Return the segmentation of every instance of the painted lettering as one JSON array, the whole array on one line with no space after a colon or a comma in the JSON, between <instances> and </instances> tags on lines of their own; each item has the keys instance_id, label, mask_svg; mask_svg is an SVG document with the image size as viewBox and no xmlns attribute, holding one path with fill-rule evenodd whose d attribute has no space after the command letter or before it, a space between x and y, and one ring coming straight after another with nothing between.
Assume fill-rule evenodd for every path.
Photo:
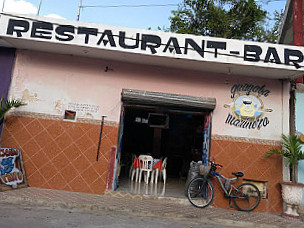
<instances>
[{"instance_id":1,"label":"painted lettering","mask_svg":"<svg viewBox=\"0 0 304 228\"><path fill-rule=\"evenodd\" d=\"M265 85L259 86L251 84L236 84L232 86L231 91L231 98L234 98L237 93L244 92L248 95L252 92L257 93L266 97L269 95L270 91L265 89Z\"/></svg>"},{"instance_id":2,"label":"painted lettering","mask_svg":"<svg viewBox=\"0 0 304 228\"><path fill-rule=\"evenodd\" d=\"M278 54L276 49L272 47L269 47L266 54L264 62L266 63L269 62L275 62L277 64L281 64L281 61Z\"/></svg>"},{"instance_id":3,"label":"painted lettering","mask_svg":"<svg viewBox=\"0 0 304 228\"><path fill-rule=\"evenodd\" d=\"M1 180L5 183L16 182L23 181L23 175L19 172L13 172L11 173L6 174L2 175L1 176Z\"/></svg>"},{"instance_id":4,"label":"painted lettering","mask_svg":"<svg viewBox=\"0 0 304 228\"><path fill-rule=\"evenodd\" d=\"M145 49L150 48L152 54L153 54L157 53L156 48L159 48L161 45L161 38L159 36L153 35L143 34L142 37L141 50L147 50Z\"/></svg>"},{"instance_id":5,"label":"painted lettering","mask_svg":"<svg viewBox=\"0 0 304 228\"><path fill-rule=\"evenodd\" d=\"M258 62L260 60L260 56L262 52L262 50L260 46L254 45L245 45L244 48L244 59L245 61Z\"/></svg>"},{"instance_id":6,"label":"painted lettering","mask_svg":"<svg viewBox=\"0 0 304 228\"><path fill-rule=\"evenodd\" d=\"M256 119L252 121L253 120L247 119L240 119L233 115L229 113L226 119L225 124L229 124L229 125L245 129L255 129L259 130L263 127L266 127L269 123L270 122L267 117L261 118Z\"/></svg>"},{"instance_id":7,"label":"painted lettering","mask_svg":"<svg viewBox=\"0 0 304 228\"><path fill-rule=\"evenodd\" d=\"M175 53L178 54L182 54L180 47L176 38L172 37L168 40L168 41L163 52L166 52L169 48L170 53L172 53L175 49Z\"/></svg>"},{"instance_id":8,"label":"painted lettering","mask_svg":"<svg viewBox=\"0 0 304 228\"><path fill-rule=\"evenodd\" d=\"M206 58L205 52L212 53L206 57L226 63L232 62L232 57L241 57L239 58L233 58L234 62L239 63L246 62L264 64L275 66L281 64L288 66L292 66L296 69L300 68L304 60L303 51L296 47L294 49L290 48L271 46L265 46L268 44L259 45L245 44L243 40L241 45L237 45L236 41L229 40L225 41L216 41L212 38L204 37L187 37L179 35L168 37L162 37L158 35L148 34L142 34L138 32L132 33L127 36L125 31L113 32L116 30L106 29L102 32L100 28L66 25L60 25L48 22L30 20L17 20L4 15L1 18L9 17L7 24L6 35L21 38L41 39L67 43L72 41L92 47L104 46L117 47L127 50L139 49L139 50L153 55L158 53L177 54L182 57L186 57L189 53L190 49L197 53L201 58ZM249 90L255 91L259 89L255 87ZM221 55L229 57L221 59Z\"/></svg>"},{"instance_id":9,"label":"painted lettering","mask_svg":"<svg viewBox=\"0 0 304 228\"><path fill-rule=\"evenodd\" d=\"M109 42L110 44L110 46L115 47L116 47L116 44L114 40L113 35L111 30L105 30L99 40L97 44L98 45L102 44L101 43L102 41L105 47ZM107 37L107 40L104 40L105 37Z\"/></svg>"},{"instance_id":10,"label":"painted lettering","mask_svg":"<svg viewBox=\"0 0 304 228\"><path fill-rule=\"evenodd\" d=\"M119 33L119 43L120 47L127 49L135 49L139 47L139 38L140 34L138 33L136 33L136 35L135 44L133 45L127 45L125 39L126 41L126 33L121 31ZM132 40L134 40L133 38Z\"/></svg>"},{"instance_id":11,"label":"painted lettering","mask_svg":"<svg viewBox=\"0 0 304 228\"><path fill-rule=\"evenodd\" d=\"M7 30L7 34L10 35L14 35L14 31L16 33L17 37L22 37L22 33L27 33L25 32L29 31L29 26L30 26L29 22L22 20L20 20L10 19L8 25Z\"/></svg>"},{"instance_id":12,"label":"painted lettering","mask_svg":"<svg viewBox=\"0 0 304 228\"><path fill-rule=\"evenodd\" d=\"M18 149L12 148L1 148L0 151L0 157L4 157L15 156L19 156L19 152Z\"/></svg>"},{"instance_id":13,"label":"painted lettering","mask_svg":"<svg viewBox=\"0 0 304 228\"><path fill-rule=\"evenodd\" d=\"M207 41L207 48L214 48L214 57L217 58L218 53L218 49L225 50L226 50L226 42L221 42L211 41Z\"/></svg>"},{"instance_id":14,"label":"painted lettering","mask_svg":"<svg viewBox=\"0 0 304 228\"><path fill-rule=\"evenodd\" d=\"M45 22L33 22L32 27L31 33L31 37L36 38L48 39L48 40L52 39L52 36L53 24Z\"/></svg>"},{"instance_id":15,"label":"painted lettering","mask_svg":"<svg viewBox=\"0 0 304 228\"><path fill-rule=\"evenodd\" d=\"M64 25L60 25L62 26L58 26L55 31L56 31L56 36L55 36L57 40L62 41L70 41L74 39L75 28L74 26Z\"/></svg>"},{"instance_id":16,"label":"painted lettering","mask_svg":"<svg viewBox=\"0 0 304 228\"><path fill-rule=\"evenodd\" d=\"M285 49L284 51L284 55L285 59L284 57L285 63L286 65L290 65L290 63L294 64L298 69L300 66L296 64L303 62L303 53L297 50Z\"/></svg>"},{"instance_id":17,"label":"painted lettering","mask_svg":"<svg viewBox=\"0 0 304 228\"><path fill-rule=\"evenodd\" d=\"M88 44L89 43L89 39L90 35L97 36L98 32L98 29L94 28L80 27L78 27L78 34L83 35L85 35L85 44Z\"/></svg>"},{"instance_id":18,"label":"painted lettering","mask_svg":"<svg viewBox=\"0 0 304 228\"><path fill-rule=\"evenodd\" d=\"M204 48L205 42L206 41L202 40L202 44L201 47L192 39L186 38L185 41L185 47L184 54L186 55L188 54L189 44L203 59L204 57Z\"/></svg>"}]
</instances>

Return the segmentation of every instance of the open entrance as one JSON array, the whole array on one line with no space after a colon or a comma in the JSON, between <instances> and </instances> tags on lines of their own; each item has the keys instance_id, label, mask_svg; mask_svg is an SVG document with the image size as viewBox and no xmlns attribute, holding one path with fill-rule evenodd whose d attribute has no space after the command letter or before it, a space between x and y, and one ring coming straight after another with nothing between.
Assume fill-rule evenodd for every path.
<instances>
[{"instance_id":1,"label":"open entrance","mask_svg":"<svg viewBox=\"0 0 304 228\"><path fill-rule=\"evenodd\" d=\"M133 193L138 194L149 194L174 197L184 197L184 190L190 164L191 161L199 161L206 157L209 149L210 116L211 110L206 108L180 107L164 105L146 104L142 105L132 102L124 102L123 107L123 116L121 124L121 134L119 150L119 173L117 179L116 191ZM166 185L161 174L158 179L158 184L152 183L146 184L143 177L141 183L130 180L130 169L133 164L133 158L142 155L149 155L156 159L163 161L167 157L166 176Z\"/></svg>"}]
</instances>

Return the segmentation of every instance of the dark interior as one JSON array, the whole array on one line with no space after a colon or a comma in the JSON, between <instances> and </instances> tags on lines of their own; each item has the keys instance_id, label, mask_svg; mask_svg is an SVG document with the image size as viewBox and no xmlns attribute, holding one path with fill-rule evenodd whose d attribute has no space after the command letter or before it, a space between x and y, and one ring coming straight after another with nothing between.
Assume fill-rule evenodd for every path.
<instances>
[{"instance_id":1,"label":"dark interior","mask_svg":"<svg viewBox=\"0 0 304 228\"><path fill-rule=\"evenodd\" d=\"M132 163L132 154L138 156L141 154L147 154L152 156L155 158L163 158L168 157L167 164L167 174L168 178L172 177L177 178L186 178L188 171L190 162L201 160L203 141L203 133L204 113L161 110L154 110L145 108L131 107L125 107L125 111L122 140L121 163L121 176L127 176L129 168Z\"/></svg>"}]
</instances>

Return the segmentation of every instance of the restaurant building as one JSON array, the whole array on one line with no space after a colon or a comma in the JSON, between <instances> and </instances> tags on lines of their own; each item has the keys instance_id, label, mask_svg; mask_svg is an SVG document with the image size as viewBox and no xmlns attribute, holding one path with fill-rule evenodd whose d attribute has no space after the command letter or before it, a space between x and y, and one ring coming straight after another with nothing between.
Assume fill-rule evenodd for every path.
<instances>
[{"instance_id":1,"label":"restaurant building","mask_svg":"<svg viewBox=\"0 0 304 228\"><path fill-rule=\"evenodd\" d=\"M100 194L104 194L110 191L119 191L123 178L128 178L129 168L132 163L132 155L149 154L156 158L167 157L167 175L166 192L170 187L170 180L186 181L190 161L213 159L224 166L219 171L226 176L231 176L231 172L242 171L245 175L239 182L251 181L260 186L263 197L256 211L275 213L283 212L279 182L286 177L282 161L279 157L264 159L267 149L278 145L282 133L289 134L289 113L290 81L303 73L303 47L281 45L144 30L46 18L1 13L0 20L1 70L1 96L21 99L27 104L9 113L6 117L2 131L1 146L17 148L21 150L28 185L34 187ZM214 207L229 208L229 203L216 184ZM181 195L185 189L179 189Z\"/></svg>"}]
</instances>

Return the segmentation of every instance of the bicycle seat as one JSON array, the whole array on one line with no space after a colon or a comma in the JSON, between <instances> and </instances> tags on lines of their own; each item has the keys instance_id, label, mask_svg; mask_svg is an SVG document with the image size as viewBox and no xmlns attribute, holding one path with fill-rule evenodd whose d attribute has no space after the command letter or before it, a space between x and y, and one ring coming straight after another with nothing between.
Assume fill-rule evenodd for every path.
<instances>
[{"instance_id":1,"label":"bicycle seat","mask_svg":"<svg viewBox=\"0 0 304 228\"><path fill-rule=\"evenodd\" d=\"M233 172L232 174L236 176L237 177L243 177L245 175L241 172Z\"/></svg>"}]
</instances>

